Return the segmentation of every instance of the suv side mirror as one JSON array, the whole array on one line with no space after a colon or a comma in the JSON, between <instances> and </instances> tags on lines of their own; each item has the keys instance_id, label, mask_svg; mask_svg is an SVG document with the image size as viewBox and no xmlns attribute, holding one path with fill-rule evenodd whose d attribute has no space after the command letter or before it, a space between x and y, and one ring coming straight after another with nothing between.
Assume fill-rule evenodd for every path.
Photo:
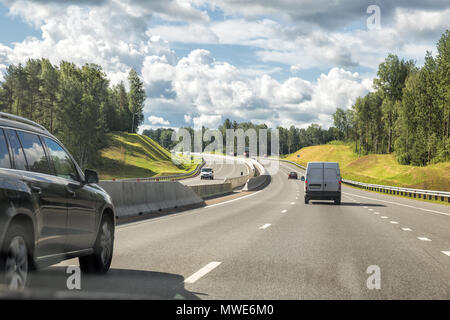
<instances>
[{"instance_id":1,"label":"suv side mirror","mask_svg":"<svg viewBox=\"0 0 450 320\"><path fill-rule=\"evenodd\" d=\"M87 169L86 168L84 172L85 178L86 183L90 184L91 183L98 183L99 181L97 172L93 170Z\"/></svg>"},{"instance_id":2,"label":"suv side mirror","mask_svg":"<svg viewBox=\"0 0 450 320\"><path fill-rule=\"evenodd\" d=\"M301 178L301 181L305 181L305 177L303 175Z\"/></svg>"}]
</instances>

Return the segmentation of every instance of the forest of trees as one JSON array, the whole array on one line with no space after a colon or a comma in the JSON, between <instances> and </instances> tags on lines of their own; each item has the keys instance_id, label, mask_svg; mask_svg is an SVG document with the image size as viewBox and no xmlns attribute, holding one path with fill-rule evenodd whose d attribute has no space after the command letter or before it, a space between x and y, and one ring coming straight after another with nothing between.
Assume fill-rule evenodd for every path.
<instances>
[{"instance_id":1,"label":"forest of trees","mask_svg":"<svg viewBox=\"0 0 450 320\"><path fill-rule=\"evenodd\" d=\"M142 82L136 72L132 69L128 75L129 90L128 93L123 82L112 86L99 65L89 64L80 67L68 62L61 62L58 66L52 65L48 59L30 59L25 64L11 65L7 68L4 79L0 84L0 111L18 115L37 122L45 127L63 142L82 167L89 165L95 165L99 158L97 153L100 148L104 146L104 134L110 131L123 131L135 133L143 120L143 110L145 98L145 93Z\"/></svg>"},{"instance_id":2,"label":"forest of trees","mask_svg":"<svg viewBox=\"0 0 450 320\"><path fill-rule=\"evenodd\" d=\"M338 108L333 117L339 140L353 141L355 151L360 155L365 155L371 153L389 153L394 152L399 163L423 166L432 163L450 160L450 139L449 135L450 113L450 33L448 29L441 37L437 45L437 54L434 58L430 52L426 52L424 67L418 68L413 61L400 60L396 55L390 55L380 64L374 83L375 91L357 99L356 103L348 111Z\"/></svg>"},{"instance_id":3,"label":"forest of trees","mask_svg":"<svg viewBox=\"0 0 450 320\"><path fill-rule=\"evenodd\" d=\"M279 154L289 154L296 151L301 148L313 145L324 144L329 142L338 138L338 131L335 127L331 127L327 130L322 128L317 124L311 124L307 129L301 128L301 129L291 126L290 128L278 127L279 133ZM226 148L226 137L225 133L227 129L243 129L244 132L251 128L256 130L258 137L260 129L267 129L268 134L267 138L268 144L268 152L270 155L270 136L271 138L270 129L264 124L260 125L256 125L250 122L244 122L240 123L226 119L222 125L218 128L222 134L223 138L224 153ZM169 128L159 128L155 129L147 129L143 131L144 135L148 136L169 150L173 148L177 142L172 141L172 134L174 130ZM191 143L193 149L194 131L192 128L186 128L191 134ZM211 142L205 141L203 143L203 148ZM208 128L203 128L203 133L206 129Z\"/></svg>"}]
</instances>

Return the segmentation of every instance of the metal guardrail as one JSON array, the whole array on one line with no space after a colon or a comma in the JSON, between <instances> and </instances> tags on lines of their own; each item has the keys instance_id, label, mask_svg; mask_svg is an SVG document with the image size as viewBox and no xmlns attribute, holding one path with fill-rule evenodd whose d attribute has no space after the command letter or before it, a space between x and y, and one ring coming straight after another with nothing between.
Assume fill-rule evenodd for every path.
<instances>
[{"instance_id":1,"label":"metal guardrail","mask_svg":"<svg viewBox=\"0 0 450 320\"><path fill-rule=\"evenodd\" d=\"M450 203L450 192L443 191L429 190L418 189L406 188L390 186L373 184L365 183L344 179L342 179L342 182L351 185L363 188L368 190L397 195L413 197L414 198L433 200L447 201L445 199Z\"/></svg>"},{"instance_id":2,"label":"metal guardrail","mask_svg":"<svg viewBox=\"0 0 450 320\"><path fill-rule=\"evenodd\" d=\"M173 175L161 176L154 177L140 178L115 179L111 180L101 180L104 181L135 181L133 182L140 181L172 181L184 179L193 177L197 176L200 172L202 167L207 163L202 158L202 163L198 164L196 168L190 172Z\"/></svg>"},{"instance_id":3,"label":"metal guardrail","mask_svg":"<svg viewBox=\"0 0 450 320\"><path fill-rule=\"evenodd\" d=\"M429 190L406 188L398 187L366 183L344 179L341 181L346 184L355 186L369 190L374 191L390 194L397 195L406 196L414 198L433 200L448 201L446 202L450 203L450 192L444 191ZM297 166L306 171L306 168L294 162L286 160L280 159L280 161L290 163Z\"/></svg>"}]
</instances>

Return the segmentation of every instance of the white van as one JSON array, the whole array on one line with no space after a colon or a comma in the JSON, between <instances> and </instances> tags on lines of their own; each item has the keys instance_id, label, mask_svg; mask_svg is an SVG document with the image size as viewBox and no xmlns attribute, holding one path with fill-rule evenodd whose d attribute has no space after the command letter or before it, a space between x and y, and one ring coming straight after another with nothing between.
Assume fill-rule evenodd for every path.
<instances>
[{"instance_id":1,"label":"white van","mask_svg":"<svg viewBox=\"0 0 450 320\"><path fill-rule=\"evenodd\" d=\"M337 162L308 162L306 172L306 180L304 185L305 197L305 204L308 204L309 200L334 200L334 204L340 204L341 200L341 179L339 165Z\"/></svg>"}]
</instances>

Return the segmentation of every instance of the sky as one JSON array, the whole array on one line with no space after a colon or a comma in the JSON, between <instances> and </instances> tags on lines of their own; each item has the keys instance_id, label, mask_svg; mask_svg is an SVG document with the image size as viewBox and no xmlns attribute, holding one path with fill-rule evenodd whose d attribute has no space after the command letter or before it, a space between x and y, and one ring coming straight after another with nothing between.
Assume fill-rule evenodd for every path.
<instances>
[{"instance_id":1,"label":"sky","mask_svg":"<svg viewBox=\"0 0 450 320\"><path fill-rule=\"evenodd\" d=\"M77 1L37 0L0 0L0 78L9 64L25 63L29 58L48 58L54 65L63 60L82 65L86 63L96 63L102 67L113 85L126 80L130 68L136 69L142 78L147 94L144 112L145 120L141 128L201 126L216 128L227 118L241 122L266 123L269 127L288 126L306 127L316 122L326 129L332 124L332 115L337 108L350 109L358 96L362 96L373 90L372 85L378 66L390 52L402 58L414 60L420 66L427 50L436 53L436 43L444 31L450 28L450 0L421 1L417 0L382 1L326 0L214 0L210 1L200 0L81 0Z\"/></svg>"}]
</instances>

